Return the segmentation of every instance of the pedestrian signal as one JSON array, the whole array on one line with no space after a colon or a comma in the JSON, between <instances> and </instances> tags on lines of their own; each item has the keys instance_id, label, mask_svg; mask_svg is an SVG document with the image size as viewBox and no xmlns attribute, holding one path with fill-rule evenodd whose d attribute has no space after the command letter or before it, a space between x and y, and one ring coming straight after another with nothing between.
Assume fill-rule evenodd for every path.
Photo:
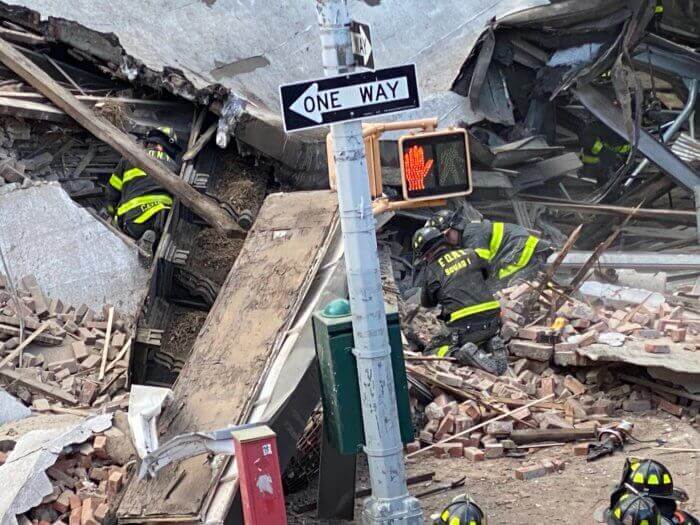
<instances>
[{"instance_id":1,"label":"pedestrian signal","mask_svg":"<svg viewBox=\"0 0 700 525\"><path fill-rule=\"evenodd\" d=\"M462 129L452 129L450 130L407 135L400 138L398 142L403 191L404 199L415 201L469 195L472 191L472 182L467 133Z\"/></svg>"}]
</instances>

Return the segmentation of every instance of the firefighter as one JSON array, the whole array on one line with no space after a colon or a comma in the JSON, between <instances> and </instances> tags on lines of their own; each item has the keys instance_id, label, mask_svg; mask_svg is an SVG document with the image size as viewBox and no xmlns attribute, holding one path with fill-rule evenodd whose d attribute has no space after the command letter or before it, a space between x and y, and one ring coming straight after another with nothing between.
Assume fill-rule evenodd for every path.
<instances>
[{"instance_id":1,"label":"firefighter","mask_svg":"<svg viewBox=\"0 0 700 525\"><path fill-rule=\"evenodd\" d=\"M532 279L545 267L548 256L553 252L551 246L545 241L529 233L525 228L515 224L489 221L468 222L456 212L447 209L438 211L426 224L437 228L442 232L449 243L474 250L489 263L490 280L496 289L508 287L514 279Z\"/></svg>"},{"instance_id":2,"label":"firefighter","mask_svg":"<svg viewBox=\"0 0 700 525\"><path fill-rule=\"evenodd\" d=\"M580 157L583 164L582 174L586 177L594 179L600 183L605 182L611 174L615 173L626 160L627 156L631 150L630 144L599 121L594 121L585 126L580 137L581 151Z\"/></svg>"},{"instance_id":3,"label":"firefighter","mask_svg":"<svg viewBox=\"0 0 700 525\"><path fill-rule=\"evenodd\" d=\"M500 328L500 305L486 285L488 263L473 250L451 246L437 228L423 227L414 234L413 245L416 261L424 262L425 266L421 281L421 303L425 308L440 305L442 309L439 319L445 322L449 336L444 338L441 344L428 349L440 356L453 356L463 366L475 366L500 376L507 368L507 357L504 342L498 335Z\"/></svg>"},{"instance_id":4,"label":"firefighter","mask_svg":"<svg viewBox=\"0 0 700 525\"><path fill-rule=\"evenodd\" d=\"M611 498L612 505L629 488L644 496L652 499L662 515L672 523L683 523L690 524L697 523L697 519L678 508L677 503L688 501L688 493L682 489L674 487L673 479L669 470L660 462L649 459L626 458L621 481Z\"/></svg>"},{"instance_id":5,"label":"firefighter","mask_svg":"<svg viewBox=\"0 0 700 525\"><path fill-rule=\"evenodd\" d=\"M462 495L455 498L433 521L433 525L487 525L487 519L485 514L479 506L467 495Z\"/></svg>"},{"instance_id":6,"label":"firefighter","mask_svg":"<svg viewBox=\"0 0 700 525\"><path fill-rule=\"evenodd\" d=\"M126 161L122 161L118 169L111 176L108 182L108 205L107 210L114 219L118 227L137 241L139 245L147 254L152 255L154 246L164 227L166 217L173 204L172 196L140 168L135 167ZM143 142L148 155L161 161L172 171L177 171L177 164L175 160L181 151L175 131L169 127L158 127L149 131Z\"/></svg>"}]
</instances>

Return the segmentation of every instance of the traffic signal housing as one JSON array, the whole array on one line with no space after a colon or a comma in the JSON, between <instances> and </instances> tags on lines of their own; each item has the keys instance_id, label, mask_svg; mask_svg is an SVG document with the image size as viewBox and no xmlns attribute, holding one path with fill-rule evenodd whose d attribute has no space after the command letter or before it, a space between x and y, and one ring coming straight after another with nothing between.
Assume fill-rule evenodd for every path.
<instances>
[{"instance_id":1,"label":"traffic signal housing","mask_svg":"<svg viewBox=\"0 0 700 525\"><path fill-rule=\"evenodd\" d=\"M465 129L449 129L442 131L418 133L402 136L398 142L401 175L404 199L408 201L420 201L469 195L473 191L468 139Z\"/></svg>"}]
</instances>

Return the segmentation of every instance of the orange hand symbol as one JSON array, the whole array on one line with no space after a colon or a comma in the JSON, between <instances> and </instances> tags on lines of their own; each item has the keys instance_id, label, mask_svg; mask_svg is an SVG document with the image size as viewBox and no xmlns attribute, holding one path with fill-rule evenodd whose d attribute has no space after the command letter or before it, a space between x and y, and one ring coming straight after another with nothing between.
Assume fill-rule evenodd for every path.
<instances>
[{"instance_id":1,"label":"orange hand symbol","mask_svg":"<svg viewBox=\"0 0 700 525\"><path fill-rule=\"evenodd\" d=\"M426 162L424 156L424 149L420 146L412 146L404 154L404 169L408 184L409 191L421 190L425 189L425 178L430 171L433 165L433 158Z\"/></svg>"}]
</instances>

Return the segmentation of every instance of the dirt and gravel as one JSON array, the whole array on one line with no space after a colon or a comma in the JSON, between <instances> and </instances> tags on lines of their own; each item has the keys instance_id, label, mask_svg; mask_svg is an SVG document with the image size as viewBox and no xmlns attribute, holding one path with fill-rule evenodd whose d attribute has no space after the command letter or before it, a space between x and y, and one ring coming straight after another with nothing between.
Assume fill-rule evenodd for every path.
<instances>
[{"instance_id":1,"label":"dirt and gravel","mask_svg":"<svg viewBox=\"0 0 700 525\"><path fill-rule=\"evenodd\" d=\"M626 457L653 458L665 464L672 473L675 485L686 490L691 498L684 508L696 514L700 509L700 453L678 453L655 450L655 443L631 443L622 451L588 464L584 457L572 455L572 444L535 450L524 459L504 458L475 462L461 458L438 459L428 453L407 462L407 476L435 471L435 480L410 486L411 494L417 494L438 486L447 485L466 476L466 483L464 487L421 498L426 523L431 523L430 515L440 512L454 497L468 492L487 514L489 525L543 525L548 524L575 525L596 523L593 515L607 504L613 486L618 483ZM700 445L700 434L685 421L666 414L654 412L633 417L622 415L635 424L634 436L642 441L660 438L666 440L668 447L698 449ZM564 471L529 481L516 480L514 473L516 469L546 459L565 460ZM368 487L369 482L365 460L361 458L358 462L357 487ZM289 523L304 524L325 523L316 519L313 512L290 517ZM294 495L294 500L303 502L315 496L316 487L314 483L304 494ZM362 502L358 499L355 513L356 519L353 523L359 523Z\"/></svg>"}]
</instances>

